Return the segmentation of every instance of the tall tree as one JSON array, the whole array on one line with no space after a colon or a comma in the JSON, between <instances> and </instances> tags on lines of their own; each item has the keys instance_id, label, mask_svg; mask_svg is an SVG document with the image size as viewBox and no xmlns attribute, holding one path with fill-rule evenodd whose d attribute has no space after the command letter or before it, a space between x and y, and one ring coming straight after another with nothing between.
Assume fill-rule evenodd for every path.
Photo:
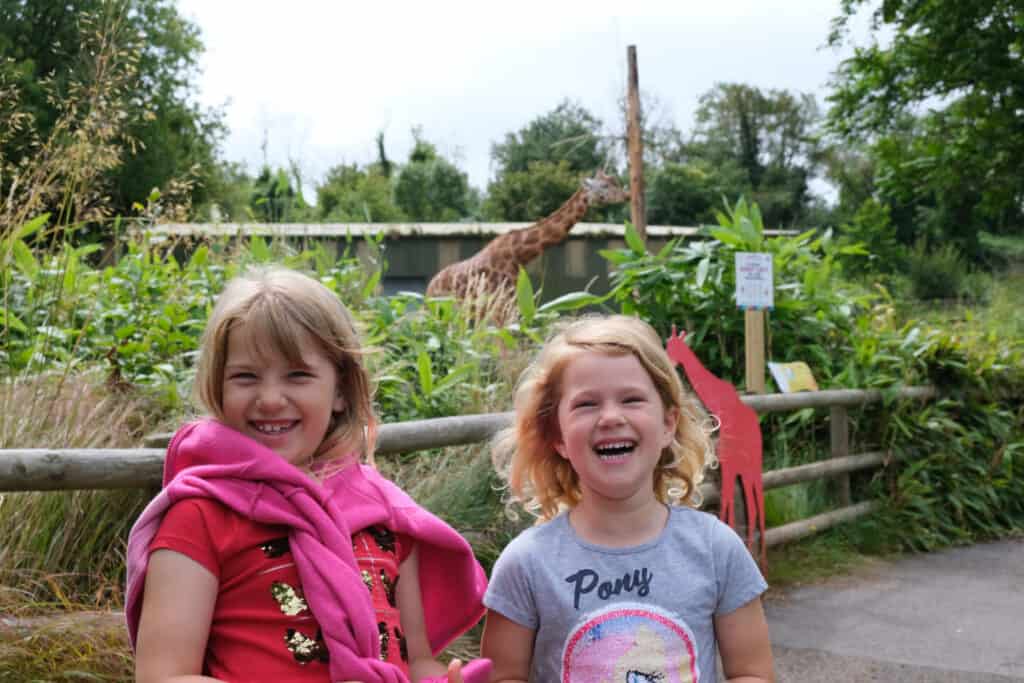
<instances>
[{"instance_id":1,"label":"tall tree","mask_svg":"<svg viewBox=\"0 0 1024 683\"><path fill-rule=\"evenodd\" d=\"M530 163L566 161L573 172L590 173L602 167L609 156L609 143L601 134L602 122L582 106L565 99L551 111L533 120L517 132L507 133L503 142L492 145L491 157L498 167L498 174L529 171Z\"/></svg>"},{"instance_id":2,"label":"tall tree","mask_svg":"<svg viewBox=\"0 0 1024 683\"><path fill-rule=\"evenodd\" d=\"M645 169L648 176L647 187L647 217L650 224L695 226L706 224L715 224L715 211L723 208L723 198L732 201L743 195L751 195L751 189L744 170L735 162L727 159L716 163L697 157L684 161L667 161Z\"/></svg>"},{"instance_id":3,"label":"tall tree","mask_svg":"<svg viewBox=\"0 0 1024 683\"><path fill-rule=\"evenodd\" d=\"M323 183L317 187L317 212L322 221L332 222L400 222L406 219L404 212L394 203L392 180L384 175L376 164L367 169L362 169L356 164L342 164L329 168Z\"/></svg>"},{"instance_id":4,"label":"tall tree","mask_svg":"<svg viewBox=\"0 0 1024 683\"><path fill-rule=\"evenodd\" d=\"M32 121L21 136L7 141L0 150L0 156L14 161L31 152L30 137L47 138L59 115L61 102L69 96L69 89L89 68L95 39L85 33L100 32L99 40L115 42L117 58L131 62L134 83L121 111L127 139L120 164L110 172L115 210L127 214L133 202L144 200L153 187L162 186L173 178L192 177L194 202L203 203L216 157L216 147L224 131L219 111L200 108L190 101L198 59L202 49L198 27L179 16L174 0L0 0L0 54L7 58L0 66L4 79L17 85L23 111L32 115Z\"/></svg>"},{"instance_id":5,"label":"tall tree","mask_svg":"<svg viewBox=\"0 0 1024 683\"><path fill-rule=\"evenodd\" d=\"M470 215L470 191L467 174L461 171L452 163L438 154L435 146L423 139L421 130L417 128L413 132L415 143L408 162L401 170L395 182L394 192L396 205L413 221L453 222Z\"/></svg>"},{"instance_id":6,"label":"tall tree","mask_svg":"<svg viewBox=\"0 0 1024 683\"><path fill-rule=\"evenodd\" d=\"M767 224L789 225L799 220L808 202L808 183L820 164L817 131L821 115L814 96L781 90L763 90L746 84L720 83L701 96L696 115L697 123L690 153L714 164L730 162L742 168L754 198L760 205Z\"/></svg>"},{"instance_id":7,"label":"tall tree","mask_svg":"<svg viewBox=\"0 0 1024 683\"><path fill-rule=\"evenodd\" d=\"M266 164L252 183L252 192L250 196L250 211L257 220L269 223L301 222L308 217L310 210L301 193L302 180L297 165L293 163L289 172L282 168L274 169Z\"/></svg>"},{"instance_id":8,"label":"tall tree","mask_svg":"<svg viewBox=\"0 0 1024 683\"><path fill-rule=\"evenodd\" d=\"M849 25L852 16L870 6L873 42L842 62L835 76L828 126L846 140L868 140L878 151L880 190L885 195L915 202L918 214L930 217L930 227L972 252L979 229L1020 231L1024 187L1024 90L1019 85L1024 82L1024 8L1018 0L885 0L879 4L866 0L842 0L840 16L834 19L830 42L834 47L850 42ZM882 34L891 34L891 39L879 40Z\"/></svg>"},{"instance_id":9,"label":"tall tree","mask_svg":"<svg viewBox=\"0 0 1024 683\"><path fill-rule=\"evenodd\" d=\"M526 170L506 172L489 185L487 196L484 201L483 214L490 219L497 221L534 221L555 211L579 188L580 175L572 170L568 162L537 161L530 164Z\"/></svg>"},{"instance_id":10,"label":"tall tree","mask_svg":"<svg viewBox=\"0 0 1024 683\"><path fill-rule=\"evenodd\" d=\"M580 179L613 162L611 141L602 134L602 122L582 106L566 100L557 105L552 111L538 117L516 132L507 133L503 142L492 145L491 156L497 167L495 178L489 185L484 208L485 215L492 220L531 221L554 211L578 189ZM595 216L607 216L620 212L620 207L606 207L595 212Z\"/></svg>"}]
</instances>

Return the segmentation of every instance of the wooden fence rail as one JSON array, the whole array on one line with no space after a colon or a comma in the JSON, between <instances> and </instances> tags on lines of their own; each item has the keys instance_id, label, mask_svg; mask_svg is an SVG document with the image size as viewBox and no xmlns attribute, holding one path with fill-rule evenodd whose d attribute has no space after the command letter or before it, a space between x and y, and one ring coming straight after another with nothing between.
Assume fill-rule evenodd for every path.
<instances>
[{"instance_id":1,"label":"wooden fence rail","mask_svg":"<svg viewBox=\"0 0 1024 683\"><path fill-rule=\"evenodd\" d=\"M935 397L934 387L904 387L891 394L876 390L834 390L793 394L771 394L746 396L741 399L760 413L787 411L809 408L830 408L831 440L829 457L810 464L764 472L763 481L765 490L823 478L837 481L841 509L767 530L766 542L771 545L793 540L869 513L878 505L873 500L850 505L848 473L884 465L888 455L880 452L849 454L848 408L883 401L887 395L900 400L926 400ZM165 447L171 435L162 433L147 439L144 449L0 449L0 492L9 492L156 487L160 484ZM402 453L486 441L497 431L511 423L512 413L507 412L412 421L381 425L376 452L382 454ZM702 486L705 502L712 505L718 501L718 486L707 483Z\"/></svg>"}]
</instances>

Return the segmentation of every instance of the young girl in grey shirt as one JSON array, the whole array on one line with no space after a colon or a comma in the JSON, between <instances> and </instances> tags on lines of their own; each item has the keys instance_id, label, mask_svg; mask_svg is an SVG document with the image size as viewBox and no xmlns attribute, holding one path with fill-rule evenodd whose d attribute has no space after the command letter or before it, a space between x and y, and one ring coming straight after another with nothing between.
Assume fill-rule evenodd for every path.
<instances>
[{"instance_id":1,"label":"young girl in grey shirt","mask_svg":"<svg viewBox=\"0 0 1024 683\"><path fill-rule=\"evenodd\" d=\"M716 518L692 507L699 502L698 486L711 455L708 421L696 400L686 392L654 329L634 317L585 317L554 335L524 374L516 391L514 425L496 437L495 458L516 501L538 516L538 524L511 542L496 563L484 602L489 609L481 651L494 662L492 681L653 683L716 682L718 653L729 681L774 681L767 627L760 598L767 585L739 536Z\"/></svg>"}]
</instances>

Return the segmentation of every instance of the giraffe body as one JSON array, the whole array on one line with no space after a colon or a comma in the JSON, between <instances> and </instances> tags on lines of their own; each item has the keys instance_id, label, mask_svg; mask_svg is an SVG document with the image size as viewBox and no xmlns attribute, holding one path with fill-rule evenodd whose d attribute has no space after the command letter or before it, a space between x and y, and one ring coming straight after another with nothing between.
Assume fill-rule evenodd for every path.
<instances>
[{"instance_id":1,"label":"giraffe body","mask_svg":"<svg viewBox=\"0 0 1024 683\"><path fill-rule=\"evenodd\" d=\"M525 266L550 246L564 241L574 225L580 221L590 207L620 203L629 199L629 195L613 177L599 171L595 176L584 180L581 188L552 214L527 227L509 232L493 239L479 252L467 259L448 265L436 274L427 286L426 295L431 297L449 295L461 300L465 298L469 284L475 279L484 278L486 291L496 293L504 289L514 289L520 266Z\"/></svg>"},{"instance_id":2,"label":"giraffe body","mask_svg":"<svg viewBox=\"0 0 1024 683\"><path fill-rule=\"evenodd\" d=\"M669 357L683 368L692 387L709 412L716 416L720 422L717 448L721 477L720 518L732 527L735 521L735 479L739 476L747 514L747 544L753 553L755 525L760 531L760 548L759 555L762 568L766 567L765 524L762 467L762 438L757 412L742 402L734 386L709 372L685 342L686 333L676 334L674 329L666 347Z\"/></svg>"}]
</instances>

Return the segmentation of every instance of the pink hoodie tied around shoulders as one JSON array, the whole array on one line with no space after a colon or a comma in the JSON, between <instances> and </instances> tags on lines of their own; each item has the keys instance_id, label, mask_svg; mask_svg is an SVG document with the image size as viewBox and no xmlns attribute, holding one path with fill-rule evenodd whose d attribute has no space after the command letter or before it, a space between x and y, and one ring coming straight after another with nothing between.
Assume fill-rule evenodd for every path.
<instances>
[{"instance_id":1,"label":"pink hoodie tied around shoulders","mask_svg":"<svg viewBox=\"0 0 1024 683\"><path fill-rule=\"evenodd\" d=\"M168 448L164 468L163 489L147 506L131 530L127 551L126 617L131 643L135 647L150 545L167 510L178 500L194 497L212 498L253 521L290 527L290 546L307 601L321 628L330 657L330 672L333 680L356 680L368 683L408 683L407 677L395 666L379 660L378 632L369 593L365 590L353 551L350 531L378 524L415 539L419 554L419 576L428 639L434 655L482 618L486 577L466 540L440 519L418 506L409 496L370 467L354 462L321 483L317 482L262 445L217 422L209 419L186 424L175 434ZM480 660L463 671L467 683L488 680Z\"/></svg>"}]
</instances>

